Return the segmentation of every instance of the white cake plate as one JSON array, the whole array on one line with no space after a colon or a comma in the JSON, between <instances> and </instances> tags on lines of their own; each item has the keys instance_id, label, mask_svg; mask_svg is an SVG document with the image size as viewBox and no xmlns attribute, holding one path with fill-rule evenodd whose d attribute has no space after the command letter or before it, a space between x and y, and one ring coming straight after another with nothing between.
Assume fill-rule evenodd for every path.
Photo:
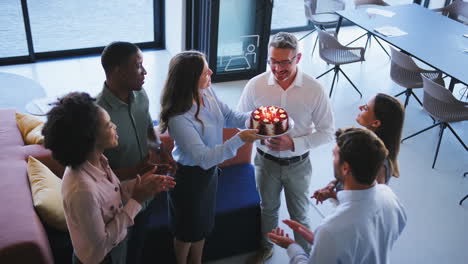
<instances>
[{"instance_id":1,"label":"white cake plate","mask_svg":"<svg viewBox=\"0 0 468 264\"><path fill-rule=\"evenodd\" d=\"M266 138L272 138L282 136L288 134L294 127L294 121L290 116L288 119L288 123L289 122L287 131L286 131L283 133L276 135L271 136L267 135L255 134L257 135ZM246 120L245 124L246 128L251 129L250 126L250 118Z\"/></svg>"}]
</instances>

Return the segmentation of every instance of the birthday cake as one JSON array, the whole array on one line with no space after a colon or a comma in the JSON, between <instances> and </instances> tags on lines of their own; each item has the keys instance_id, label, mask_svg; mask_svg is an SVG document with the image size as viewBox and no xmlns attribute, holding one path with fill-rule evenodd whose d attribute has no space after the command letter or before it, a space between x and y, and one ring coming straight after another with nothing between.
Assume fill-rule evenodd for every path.
<instances>
[{"instance_id":1,"label":"birthday cake","mask_svg":"<svg viewBox=\"0 0 468 264\"><path fill-rule=\"evenodd\" d=\"M286 111L282 108L274 106L261 106L252 112L250 120L250 128L254 129L258 129L258 134L268 136L272 136L279 135L284 133L288 130L289 126L288 121L288 115Z\"/></svg>"}]
</instances>

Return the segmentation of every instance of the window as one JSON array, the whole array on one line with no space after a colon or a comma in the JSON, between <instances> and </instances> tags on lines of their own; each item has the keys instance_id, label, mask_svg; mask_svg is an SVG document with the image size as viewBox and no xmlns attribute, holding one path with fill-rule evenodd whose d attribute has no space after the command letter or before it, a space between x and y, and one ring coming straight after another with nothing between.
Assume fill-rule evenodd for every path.
<instances>
[{"instance_id":1,"label":"window","mask_svg":"<svg viewBox=\"0 0 468 264\"><path fill-rule=\"evenodd\" d=\"M31 28L34 46L36 52L41 52L96 47L105 46L109 43L116 40L127 41L135 43L150 42L154 40L153 6L153 0L134 1L130 0L93 0L65 1L56 0L52 1L29 1L28 5L31 23Z\"/></svg>"},{"instance_id":2,"label":"window","mask_svg":"<svg viewBox=\"0 0 468 264\"><path fill-rule=\"evenodd\" d=\"M49 0L45 1L31 0L0 0L0 64L32 61L36 58L48 58L99 53L103 47L113 41L126 41L135 43L144 48L163 48L163 36L164 0L115 0L111 1L103 0ZM19 59L12 62L11 57Z\"/></svg>"},{"instance_id":3,"label":"window","mask_svg":"<svg viewBox=\"0 0 468 264\"><path fill-rule=\"evenodd\" d=\"M273 9L271 26L272 30L280 30L288 28L300 28L309 26L308 21L305 16L304 4L304 0L275 0L274 2Z\"/></svg>"},{"instance_id":4,"label":"window","mask_svg":"<svg viewBox=\"0 0 468 264\"><path fill-rule=\"evenodd\" d=\"M7 57L28 56L28 50L25 32L25 28L23 18L21 7L21 4L19 0L1 0L0 5L0 57Z\"/></svg>"}]
</instances>

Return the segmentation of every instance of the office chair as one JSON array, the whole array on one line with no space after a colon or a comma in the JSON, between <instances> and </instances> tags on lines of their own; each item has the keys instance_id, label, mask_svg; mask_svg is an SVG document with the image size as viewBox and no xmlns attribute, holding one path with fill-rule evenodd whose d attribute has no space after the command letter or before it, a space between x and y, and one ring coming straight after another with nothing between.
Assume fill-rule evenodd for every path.
<instances>
[{"instance_id":1,"label":"office chair","mask_svg":"<svg viewBox=\"0 0 468 264\"><path fill-rule=\"evenodd\" d=\"M317 28L319 43L319 54L322 59L329 64L335 65L334 67L328 70L316 78L318 79L333 70L334 71L334 75L330 90L329 97L331 97L334 85L340 72L343 74L348 81L359 94L362 99L362 94L359 90L349 78L343 71L340 67L340 65L352 63L361 61L361 62L365 60L364 55L364 48L360 47L354 48L344 46L340 44L336 38L325 31L321 29Z\"/></svg>"},{"instance_id":2,"label":"office chair","mask_svg":"<svg viewBox=\"0 0 468 264\"><path fill-rule=\"evenodd\" d=\"M325 27L336 26L339 19L339 16L334 11L345 10L345 4L344 0L304 0L305 15L308 20L314 24L314 29L310 32L299 39L300 41L311 34L316 31L316 27L317 27L325 31ZM311 54L312 57L318 40L317 36Z\"/></svg>"},{"instance_id":3,"label":"office chair","mask_svg":"<svg viewBox=\"0 0 468 264\"><path fill-rule=\"evenodd\" d=\"M423 102L424 100L423 108L438 122L401 140L402 142L437 126L440 126L439 137L435 154L432 166L434 169L437 158L444 130L448 127L462 145L468 152L468 148L449 123L468 120L468 103L457 100L448 89L433 81L422 74L424 93Z\"/></svg>"}]
</instances>

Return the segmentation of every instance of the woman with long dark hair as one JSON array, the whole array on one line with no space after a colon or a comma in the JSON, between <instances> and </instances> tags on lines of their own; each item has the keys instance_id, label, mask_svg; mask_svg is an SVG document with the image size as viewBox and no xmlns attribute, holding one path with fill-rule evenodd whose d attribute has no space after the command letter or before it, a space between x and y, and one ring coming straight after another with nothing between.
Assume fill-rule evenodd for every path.
<instances>
[{"instance_id":1,"label":"woman with long dark hair","mask_svg":"<svg viewBox=\"0 0 468 264\"><path fill-rule=\"evenodd\" d=\"M170 135L175 141L173 153L174 160L178 163L175 179L178 185L170 194L171 227L175 237L174 245L177 263L201 263L204 241L213 228L215 215L217 182L218 172L217 165L236 155L237 149L247 142L252 142L260 138L256 134L256 130L244 130L223 143L223 127L245 128L245 123L251 114L235 112L219 100L210 86L212 72L209 68L203 54L197 51L187 51L178 54L171 59L167 79L162 94L161 100L160 129L163 134L167 129Z\"/></svg>"},{"instance_id":2,"label":"woman with long dark hair","mask_svg":"<svg viewBox=\"0 0 468 264\"><path fill-rule=\"evenodd\" d=\"M66 168L63 178L62 189L63 202L65 215L74 251L72 260L74 264L100 263L125 264L127 228L133 225L133 219L140 210L143 202L159 192L168 190L176 184L171 177L166 176L154 175L155 168L133 180L126 181L121 183L109 166L107 159L103 154L104 150L116 147L118 143L118 136L116 132L116 127L111 121L108 113L102 108L95 104L95 99L84 93L70 93L59 100L47 115L48 119L42 131L45 138L44 143L45 147L51 150L54 158Z\"/></svg>"},{"instance_id":3,"label":"woman with long dark hair","mask_svg":"<svg viewBox=\"0 0 468 264\"><path fill-rule=\"evenodd\" d=\"M370 99L368 103L359 107L360 112L356 118L357 123L374 132L384 143L389 152L388 156L378 174L376 179L379 184L388 184L391 177L400 177L399 167L397 159L399 153L405 110L401 102L392 96L383 93L379 93ZM341 184L335 180L325 187L314 192L313 198L317 199L317 203L330 198L336 198L336 191L341 190Z\"/></svg>"}]
</instances>

